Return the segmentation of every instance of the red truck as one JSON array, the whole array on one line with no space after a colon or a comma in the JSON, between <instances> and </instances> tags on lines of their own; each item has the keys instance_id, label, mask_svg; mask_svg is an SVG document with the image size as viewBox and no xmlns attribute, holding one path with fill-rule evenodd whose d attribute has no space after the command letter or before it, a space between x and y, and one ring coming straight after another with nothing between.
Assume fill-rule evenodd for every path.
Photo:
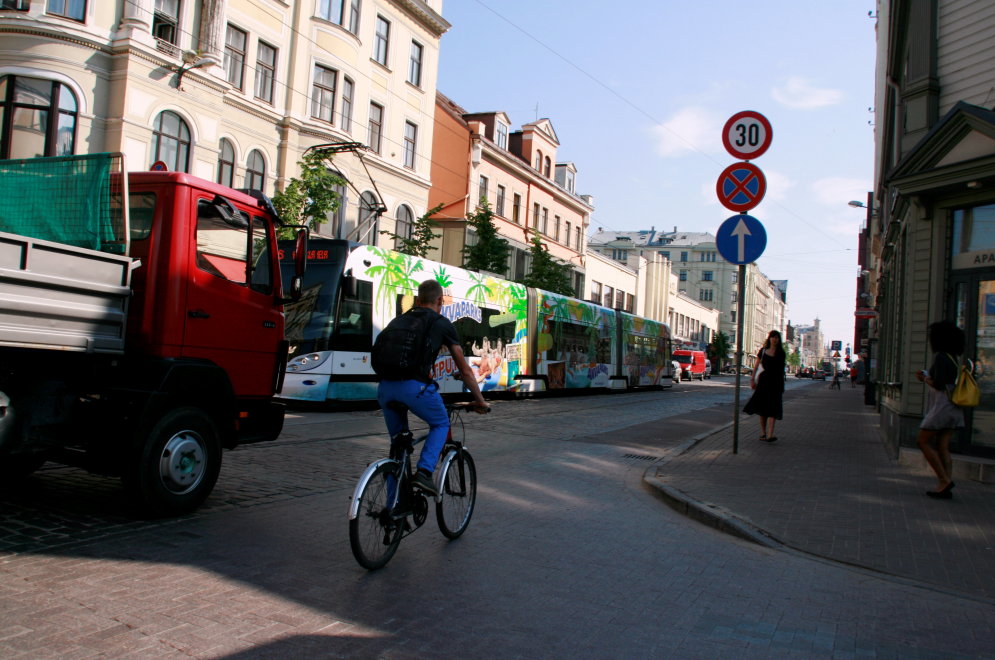
<instances>
[{"instance_id":1,"label":"red truck","mask_svg":"<svg viewBox=\"0 0 995 660\"><path fill-rule=\"evenodd\" d=\"M282 430L284 409L273 397L280 388L287 353L284 333L283 297L275 235L276 213L264 196L236 191L184 173L158 171L125 173L120 155L93 155L0 162L0 310L0 478L11 480L31 473L48 460L122 478L127 496L149 515L176 515L196 509L210 493L218 477L224 448L276 438ZM300 235L297 287L305 253Z\"/></svg>"}]
</instances>

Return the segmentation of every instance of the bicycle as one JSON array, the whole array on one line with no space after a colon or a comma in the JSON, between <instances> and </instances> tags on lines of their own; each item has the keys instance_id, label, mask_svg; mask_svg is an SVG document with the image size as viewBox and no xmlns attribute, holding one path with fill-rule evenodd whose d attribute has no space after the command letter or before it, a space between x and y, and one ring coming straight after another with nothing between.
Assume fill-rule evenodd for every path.
<instances>
[{"instance_id":1,"label":"bicycle","mask_svg":"<svg viewBox=\"0 0 995 660\"><path fill-rule=\"evenodd\" d=\"M349 532L351 549L358 563L368 570L376 570L386 565L396 552L402 538L414 532L427 520L429 505L427 493L412 487L413 471L411 461L414 447L425 440L427 435L416 439L408 432L392 440L389 457L377 460L368 466L355 487L349 511ZM465 444L464 429L461 414L468 410L475 410L474 404L446 404L450 419L449 434L440 455L441 459L434 475L434 482L439 494L435 496L436 517L440 532L451 540L460 537L468 526L475 507L477 483L475 463ZM392 402L402 408L403 404Z\"/></svg>"}]
</instances>

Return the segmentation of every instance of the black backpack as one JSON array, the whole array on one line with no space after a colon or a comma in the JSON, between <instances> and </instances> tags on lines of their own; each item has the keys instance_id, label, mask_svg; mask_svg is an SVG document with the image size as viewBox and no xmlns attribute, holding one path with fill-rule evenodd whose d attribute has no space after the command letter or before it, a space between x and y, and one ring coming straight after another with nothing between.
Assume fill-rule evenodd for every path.
<instances>
[{"instance_id":1,"label":"black backpack","mask_svg":"<svg viewBox=\"0 0 995 660\"><path fill-rule=\"evenodd\" d=\"M426 308L416 307L392 320L377 337L371 352L371 364L376 374L385 380L406 380L413 379L431 383L430 370L436 355L431 353L430 338L431 327L442 315Z\"/></svg>"}]
</instances>

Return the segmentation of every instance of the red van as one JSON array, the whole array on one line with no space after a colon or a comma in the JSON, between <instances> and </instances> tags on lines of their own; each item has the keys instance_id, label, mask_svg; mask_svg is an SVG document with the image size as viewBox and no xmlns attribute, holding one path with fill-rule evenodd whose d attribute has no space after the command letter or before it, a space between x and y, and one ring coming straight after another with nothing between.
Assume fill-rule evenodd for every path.
<instances>
[{"instance_id":1,"label":"red van","mask_svg":"<svg viewBox=\"0 0 995 660\"><path fill-rule=\"evenodd\" d=\"M681 380L691 380L696 378L700 380L704 380L706 367L706 357L703 351L677 349L672 352L673 359L680 363L681 367Z\"/></svg>"}]
</instances>

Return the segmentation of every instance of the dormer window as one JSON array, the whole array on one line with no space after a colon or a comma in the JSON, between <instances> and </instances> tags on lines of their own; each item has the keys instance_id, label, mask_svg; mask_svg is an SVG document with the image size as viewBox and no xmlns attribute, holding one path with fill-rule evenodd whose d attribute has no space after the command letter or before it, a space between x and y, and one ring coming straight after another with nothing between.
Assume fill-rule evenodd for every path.
<instances>
[{"instance_id":1,"label":"dormer window","mask_svg":"<svg viewBox=\"0 0 995 660\"><path fill-rule=\"evenodd\" d=\"M543 158L542 151L536 150L535 156L534 169L540 172L542 171Z\"/></svg>"},{"instance_id":2,"label":"dormer window","mask_svg":"<svg viewBox=\"0 0 995 660\"><path fill-rule=\"evenodd\" d=\"M508 143L508 135L509 127L505 124L499 121L495 124L495 144L502 149L507 149Z\"/></svg>"}]
</instances>

